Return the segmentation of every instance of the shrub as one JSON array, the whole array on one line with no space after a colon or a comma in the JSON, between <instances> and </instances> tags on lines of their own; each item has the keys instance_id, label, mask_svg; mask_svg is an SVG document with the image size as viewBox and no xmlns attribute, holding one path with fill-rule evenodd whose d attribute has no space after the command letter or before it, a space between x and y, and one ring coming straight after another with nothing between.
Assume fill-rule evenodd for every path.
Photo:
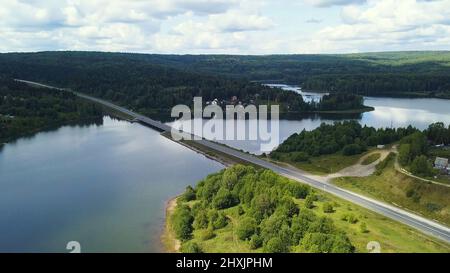
<instances>
[{"instance_id":1,"label":"shrub","mask_svg":"<svg viewBox=\"0 0 450 273\"><path fill-rule=\"evenodd\" d=\"M326 213L333 213L334 211L333 205L331 203L327 202L323 204L323 212Z\"/></svg>"},{"instance_id":2,"label":"shrub","mask_svg":"<svg viewBox=\"0 0 450 273\"><path fill-rule=\"evenodd\" d=\"M224 213L222 212L220 212L215 220L214 219L213 225L214 229L219 229L223 228L228 224L228 220Z\"/></svg>"},{"instance_id":3,"label":"shrub","mask_svg":"<svg viewBox=\"0 0 450 273\"><path fill-rule=\"evenodd\" d=\"M187 240L191 238L192 233L193 229L192 224L194 219L188 206L180 206L176 208L172 217L173 228L177 238L181 240Z\"/></svg>"},{"instance_id":4,"label":"shrub","mask_svg":"<svg viewBox=\"0 0 450 273\"><path fill-rule=\"evenodd\" d=\"M313 194L309 194L306 198L304 204L304 206L309 209L310 209L314 208L314 204L315 196Z\"/></svg>"},{"instance_id":5,"label":"shrub","mask_svg":"<svg viewBox=\"0 0 450 273\"><path fill-rule=\"evenodd\" d=\"M183 195L181 196L182 200L188 202L196 199L196 194L194 190L191 186L187 186L185 191Z\"/></svg>"},{"instance_id":6,"label":"shrub","mask_svg":"<svg viewBox=\"0 0 450 273\"><path fill-rule=\"evenodd\" d=\"M291 154L290 159L295 162L305 162L309 160L309 155L307 153L303 152L295 152Z\"/></svg>"},{"instance_id":7,"label":"shrub","mask_svg":"<svg viewBox=\"0 0 450 273\"><path fill-rule=\"evenodd\" d=\"M361 222L360 227L360 231L363 233L368 233L368 230L366 224L363 222Z\"/></svg>"},{"instance_id":8,"label":"shrub","mask_svg":"<svg viewBox=\"0 0 450 273\"><path fill-rule=\"evenodd\" d=\"M264 247L264 251L270 253L283 253L288 252L288 246L284 244L282 240L280 238L276 237L274 237L269 240Z\"/></svg>"},{"instance_id":9,"label":"shrub","mask_svg":"<svg viewBox=\"0 0 450 273\"><path fill-rule=\"evenodd\" d=\"M241 220L237 227L236 232L239 239L244 240L248 239L256 232L257 224L255 219L249 217L245 217L245 218Z\"/></svg>"},{"instance_id":10,"label":"shrub","mask_svg":"<svg viewBox=\"0 0 450 273\"><path fill-rule=\"evenodd\" d=\"M184 253L202 253L202 251L198 244L194 242L188 242L184 244L183 243L181 250Z\"/></svg>"},{"instance_id":11,"label":"shrub","mask_svg":"<svg viewBox=\"0 0 450 273\"><path fill-rule=\"evenodd\" d=\"M258 235L257 234L253 234L251 237L250 242L250 248L252 249L256 249L261 247L263 243L263 242L262 238Z\"/></svg>"}]
</instances>

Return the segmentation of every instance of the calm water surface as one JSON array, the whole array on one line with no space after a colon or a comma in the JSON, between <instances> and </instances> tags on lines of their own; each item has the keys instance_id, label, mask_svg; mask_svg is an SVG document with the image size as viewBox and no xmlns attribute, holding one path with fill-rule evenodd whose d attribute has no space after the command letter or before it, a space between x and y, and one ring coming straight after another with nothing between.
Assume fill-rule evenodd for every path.
<instances>
[{"instance_id":1,"label":"calm water surface","mask_svg":"<svg viewBox=\"0 0 450 273\"><path fill-rule=\"evenodd\" d=\"M40 133L30 138L23 138L12 144L7 144L0 152L0 252L9 251L47 251L66 252L66 242L74 240L80 242L82 250L87 252L108 251L156 252L161 250L160 236L164 221L165 204L168 199L182 192L187 185L193 185L210 173L220 170L221 165L163 137L158 132L142 126L105 117L103 125L79 126L67 126L51 132Z\"/></svg>"}]
</instances>

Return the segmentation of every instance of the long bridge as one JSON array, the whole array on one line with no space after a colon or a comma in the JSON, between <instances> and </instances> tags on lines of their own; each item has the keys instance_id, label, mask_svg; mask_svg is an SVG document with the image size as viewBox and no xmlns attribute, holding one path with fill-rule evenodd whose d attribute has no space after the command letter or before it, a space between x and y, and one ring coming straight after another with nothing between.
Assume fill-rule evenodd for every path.
<instances>
[{"instance_id":1,"label":"long bridge","mask_svg":"<svg viewBox=\"0 0 450 273\"><path fill-rule=\"evenodd\" d=\"M281 175L299 182L307 184L313 187L329 193L363 207L387 217L407 225L446 242L450 244L450 230L448 227L436 222L394 206L345 190L331 184L319 181L307 176L303 173L293 169L282 167L257 157L217 143L206 139L199 139L191 138L197 143L208 148L273 171ZM172 132L172 127L163 123L154 120L107 101L68 89L55 87L35 82L15 79L17 81L29 84L34 86L55 89L61 91L65 91L72 92L80 97L102 105L130 116L141 123L163 132ZM190 135L190 133L180 132L181 133Z\"/></svg>"}]
</instances>

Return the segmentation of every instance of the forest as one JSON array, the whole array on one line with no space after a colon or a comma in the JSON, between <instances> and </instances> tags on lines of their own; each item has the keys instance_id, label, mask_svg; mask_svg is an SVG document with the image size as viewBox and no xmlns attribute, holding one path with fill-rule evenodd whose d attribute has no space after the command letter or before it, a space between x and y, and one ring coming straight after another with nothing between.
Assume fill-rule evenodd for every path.
<instances>
[{"instance_id":1,"label":"forest","mask_svg":"<svg viewBox=\"0 0 450 273\"><path fill-rule=\"evenodd\" d=\"M450 143L450 126L446 127L444 123L440 122L432 124L425 130L421 131L410 126L406 128L384 128L376 129L372 127L363 126L355 121L345 121L332 124L322 124L317 128L311 131L302 130L302 132L293 134L268 155L273 159L294 162L307 162L313 157L338 153L347 156L357 155L367 151L371 147L390 144L398 142L399 162L402 166L410 170L413 174L426 177L430 177L436 174L432 164L436 156L446 157L450 157L447 148ZM442 148L435 148L436 145ZM433 153L429 152L432 148Z\"/></svg>"},{"instance_id":2,"label":"forest","mask_svg":"<svg viewBox=\"0 0 450 273\"><path fill-rule=\"evenodd\" d=\"M345 121L343 122L337 122L333 124L322 124L317 128L311 131L302 130L302 132L293 134L273 151L269 156L275 159L279 159L281 154L289 154L290 160L296 162L307 161L310 157L333 154L340 152L344 155L348 156L363 153L370 147L389 144L398 141L406 136L418 131L418 130L410 126L406 128L384 128L376 129L372 127L363 126L356 121Z\"/></svg>"},{"instance_id":3,"label":"forest","mask_svg":"<svg viewBox=\"0 0 450 273\"><path fill-rule=\"evenodd\" d=\"M353 95L388 96L429 96L446 98L450 96L450 52L403 52L333 55L276 55L254 56L214 55L165 55L91 52L40 52L38 53L14 53L0 54L0 74L11 77L43 82L63 87L69 87L75 90L106 99L145 114L150 114L156 111L164 111L177 104L191 105L193 96L202 96L205 102L216 99L227 102L235 97L243 103L263 104L275 102L281 104L283 112L301 112L361 109L360 97L349 97ZM306 90L327 91L331 93L331 98L328 103L314 107L304 102L299 94L263 86L260 82L277 82L297 84ZM341 96L352 99L351 103L341 104L344 100L334 97L336 93L345 93Z\"/></svg>"},{"instance_id":4,"label":"forest","mask_svg":"<svg viewBox=\"0 0 450 273\"><path fill-rule=\"evenodd\" d=\"M268 170L257 170L249 166L236 165L218 173L210 175L194 188L188 187L185 193L179 197L177 206L171 217L172 226L177 238L182 242L181 252L203 252L201 241L209 240L219 234L226 228L233 226L233 231L241 244L249 245L252 250L259 252L275 253L298 252L332 253L347 253L354 252L355 248L343 230L338 229L331 218L324 216L319 216L312 210L316 198L314 193L310 187L290 180L280 176ZM332 205L327 203L323 208L324 212L329 212L333 209ZM305 200L303 205L298 205L298 199ZM198 237L195 241L191 239Z\"/></svg>"},{"instance_id":5,"label":"forest","mask_svg":"<svg viewBox=\"0 0 450 273\"><path fill-rule=\"evenodd\" d=\"M202 96L204 102L216 99L220 101L230 101L236 96L235 102L248 103L252 102L257 105L261 103L274 102L281 104L282 110L296 112L310 110L309 104L305 103L300 95L296 93L268 87L241 79L232 79L221 76L211 75L167 67L150 63L144 59L134 58L134 54L121 54L86 52L46 52L34 54L0 54L0 73L13 78L18 78L47 83L62 87L67 87L77 91L105 99L147 115L153 112L166 111L178 104L192 105L193 96Z\"/></svg>"},{"instance_id":6,"label":"forest","mask_svg":"<svg viewBox=\"0 0 450 273\"><path fill-rule=\"evenodd\" d=\"M35 88L25 84L5 78L0 77L0 144L16 139L16 138L31 134L44 129L79 121L98 120L103 116L101 108L91 103L81 100L73 94L66 92L59 92L51 89L41 88Z\"/></svg>"}]
</instances>

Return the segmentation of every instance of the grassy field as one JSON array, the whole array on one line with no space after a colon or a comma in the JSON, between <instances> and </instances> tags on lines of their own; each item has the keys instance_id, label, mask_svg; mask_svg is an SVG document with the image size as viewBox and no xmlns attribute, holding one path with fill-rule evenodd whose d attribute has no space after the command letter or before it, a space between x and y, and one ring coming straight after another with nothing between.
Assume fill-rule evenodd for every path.
<instances>
[{"instance_id":1,"label":"grassy field","mask_svg":"<svg viewBox=\"0 0 450 273\"><path fill-rule=\"evenodd\" d=\"M368 165L378 160L381 156L381 154L379 153L374 153L370 155L364 159L361 163L363 165Z\"/></svg>"},{"instance_id":2,"label":"grassy field","mask_svg":"<svg viewBox=\"0 0 450 273\"><path fill-rule=\"evenodd\" d=\"M421 181L410 177L396 171L394 167L394 159L392 159L380 175L374 175L367 177L344 177L333 180L335 184L346 189L365 195L399 206L445 224L450 226L450 188Z\"/></svg>"},{"instance_id":3,"label":"grassy field","mask_svg":"<svg viewBox=\"0 0 450 273\"><path fill-rule=\"evenodd\" d=\"M345 168L356 164L366 153L357 155L349 156L345 156L340 153L335 153L337 154L319 156L317 157L311 157L308 162L295 162L288 160L283 160L283 158L280 160L290 164L302 170L312 173L312 174L323 175L334 173L339 171Z\"/></svg>"},{"instance_id":4,"label":"grassy field","mask_svg":"<svg viewBox=\"0 0 450 273\"><path fill-rule=\"evenodd\" d=\"M314 211L319 215L325 215L332 218L336 226L346 232L357 252L362 253L369 252L366 248L368 242L375 241L380 243L382 253L420 253L437 252L450 253L450 246L445 243L421 233L400 223L396 222L385 217L321 191L315 190L318 199L315 203ZM203 251L209 253L223 253L227 252L236 253L262 252L261 248L254 250L251 249L248 241L242 241L238 239L235 230L240 221L240 217L238 211L238 207L233 207L225 210L225 212L230 221L226 227L215 231L215 237L207 240L202 239L204 230L195 230L192 241L200 245ZM333 204L334 213L324 213L322 207L325 202ZM343 220L344 216L350 216L357 222L351 223L347 220ZM170 221L171 217L169 212L166 219L167 223L166 228L171 226ZM367 232L361 232L361 223L365 224L367 228ZM173 246L168 245L166 240L165 244L168 250L174 250ZM301 206L304 200L296 199L295 202ZM192 206L195 201L187 203ZM172 240L172 244L177 242Z\"/></svg>"}]
</instances>

